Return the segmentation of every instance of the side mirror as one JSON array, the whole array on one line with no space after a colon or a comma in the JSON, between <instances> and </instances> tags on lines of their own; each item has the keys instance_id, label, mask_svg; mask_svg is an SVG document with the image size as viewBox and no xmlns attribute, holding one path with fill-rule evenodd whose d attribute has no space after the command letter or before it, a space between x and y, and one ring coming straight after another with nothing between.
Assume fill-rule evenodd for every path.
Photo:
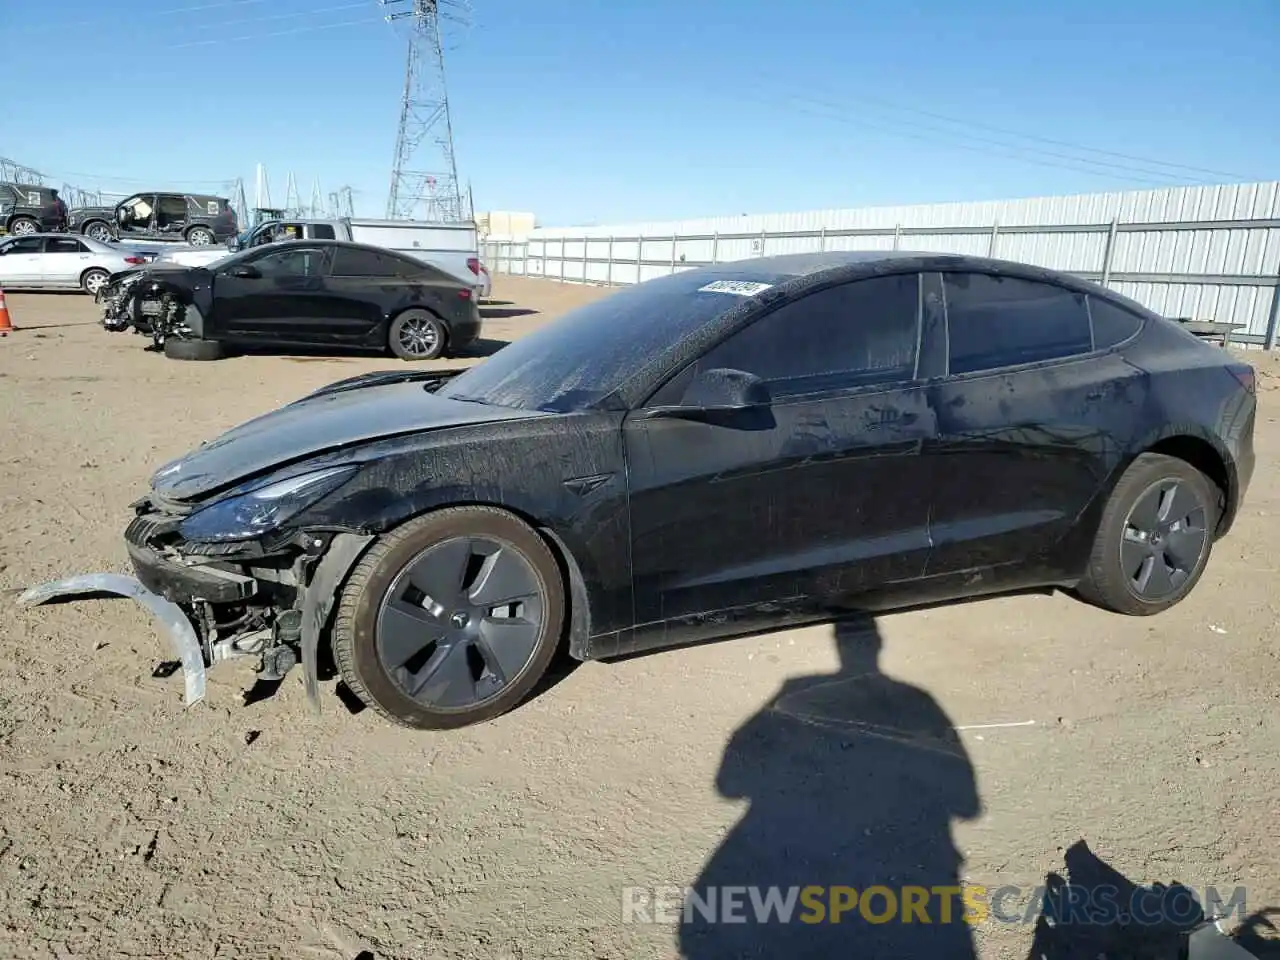
<instances>
[{"instance_id":1,"label":"side mirror","mask_svg":"<svg viewBox=\"0 0 1280 960\"><path fill-rule=\"evenodd\" d=\"M253 265L246 264L233 267L229 272L229 276L246 279L257 279L262 277L261 271Z\"/></svg>"},{"instance_id":2,"label":"side mirror","mask_svg":"<svg viewBox=\"0 0 1280 960\"><path fill-rule=\"evenodd\" d=\"M690 381L681 404L647 408L641 414L646 419L680 419L712 423L732 423L735 417L752 412L767 411L772 399L767 386L758 376L742 370L719 368L700 372Z\"/></svg>"}]
</instances>

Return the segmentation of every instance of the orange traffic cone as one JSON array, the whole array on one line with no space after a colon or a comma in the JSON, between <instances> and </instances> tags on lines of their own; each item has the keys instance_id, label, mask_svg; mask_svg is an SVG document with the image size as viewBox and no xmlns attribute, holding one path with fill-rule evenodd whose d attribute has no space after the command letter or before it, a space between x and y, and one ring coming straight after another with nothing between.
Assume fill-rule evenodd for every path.
<instances>
[{"instance_id":1,"label":"orange traffic cone","mask_svg":"<svg viewBox=\"0 0 1280 960\"><path fill-rule=\"evenodd\" d=\"M0 288L0 337L5 337L10 332L14 330L5 300L3 288Z\"/></svg>"}]
</instances>

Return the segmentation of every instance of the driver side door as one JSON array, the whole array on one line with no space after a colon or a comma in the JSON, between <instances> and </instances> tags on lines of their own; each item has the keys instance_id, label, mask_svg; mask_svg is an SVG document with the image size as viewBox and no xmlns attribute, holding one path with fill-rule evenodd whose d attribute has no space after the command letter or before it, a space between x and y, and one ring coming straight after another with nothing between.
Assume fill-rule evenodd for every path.
<instances>
[{"instance_id":1,"label":"driver side door","mask_svg":"<svg viewBox=\"0 0 1280 960\"><path fill-rule=\"evenodd\" d=\"M628 460L636 630L631 650L663 645L666 626L679 621L684 638L724 633L728 620L747 628L767 626L789 616L819 614L845 599L879 586L920 578L927 558L930 484L920 451L935 430L925 390L916 380L920 333L920 275L904 274L845 283L792 300L726 339L669 381L624 421L624 442ZM645 409L683 402L691 381L704 371L724 368L747 371L763 379L772 397L768 407L737 419L650 418Z\"/></svg>"},{"instance_id":2,"label":"driver side door","mask_svg":"<svg viewBox=\"0 0 1280 960\"><path fill-rule=\"evenodd\" d=\"M329 252L325 247L298 246L284 249L265 248L259 255L228 265L215 265L213 287L213 317L216 334L227 339L306 344L320 341L329 322L325 284ZM237 267L253 267L256 276L236 276Z\"/></svg>"},{"instance_id":3,"label":"driver side door","mask_svg":"<svg viewBox=\"0 0 1280 960\"><path fill-rule=\"evenodd\" d=\"M121 237L136 237L143 238L153 236L156 210L156 196L152 194L140 194L123 201L117 208L117 228Z\"/></svg>"},{"instance_id":4,"label":"driver side door","mask_svg":"<svg viewBox=\"0 0 1280 960\"><path fill-rule=\"evenodd\" d=\"M0 288L6 285L19 286L34 286L40 284L42 272L41 262L44 238L19 236L10 240L0 248Z\"/></svg>"}]
</instances>

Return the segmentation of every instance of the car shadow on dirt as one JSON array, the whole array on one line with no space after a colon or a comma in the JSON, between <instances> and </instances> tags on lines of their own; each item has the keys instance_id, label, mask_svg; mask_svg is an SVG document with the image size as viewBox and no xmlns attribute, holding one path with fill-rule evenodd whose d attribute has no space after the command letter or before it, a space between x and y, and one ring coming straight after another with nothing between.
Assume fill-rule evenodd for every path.
<instances>
[{"instance_id":1,"label":"car shadow on dirt","mask_svg":"<svg viewBox=\"0 0 1280 960\"><path fill-rule=\"evenodd\" d=\"M486 305L480 307L479 311L482 319L494 319L511 318L538 314L540 311L535 309L519 307L498 307Z\"/></svg>"},{"instance_id":2,"label":"car shadow on dirt","mask_svg":"<svg viewBox=\"0 0 1280 960\"><path fill-rule=\"evenodd\" d=\"M294 362L322 362L326 360L363 359L382 357L391 360L390 356L371 349L362 349L340 345L307 347L280 347L269 345L237 345L233 349L228 347L227 356L262 356L277 357ZM480 338L470 347L454 356L459 359L487 358L509 344L508 340L489 338ZM440 359L449 360L451 356L447 355Z\"/></svg>"},{"instance_id":3,"label":"car shadow on dirt","mask_svg":"<svg viewBox=\"0 0 1280 960\"><path fill-rule=\"evenodd\" d=\"M834 632L839 665L835 673L787 680L772 699L732 735L723 755L715 785L723 797L749 801L747 812L723 840L685 895L679 930L680 953L691 960L716 960L748 956L800 958L944 957L957 960L976 957L971 931L956 896L947 922L937 895L922 903L930 922L904 922L886 912L902 904L905 889L959 888L963 859L951 836L952 820L975 818L981 810L974 769L954 725L929 693L880 672L881 635L873 620L860 618L836 622ZM791 917L782 923L769 898L780 908L792 901Z\"/></svg>"}]
</instances>

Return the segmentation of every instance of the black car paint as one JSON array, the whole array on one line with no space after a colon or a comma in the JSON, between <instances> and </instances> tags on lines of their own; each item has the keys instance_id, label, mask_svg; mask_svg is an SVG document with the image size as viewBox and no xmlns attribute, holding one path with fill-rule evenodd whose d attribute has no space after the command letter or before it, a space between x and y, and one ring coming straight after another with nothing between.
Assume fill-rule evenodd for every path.
<instances>
[{"instance_id":1,"label":"black car paint","mask_svg":"<svg viewBox=\"0 0 1280 960\"><path fill-rule=\"evenodd\" d=\"M253 567L254 557L293 549L313 532L375 535L431 509L466 503L495 505L525 518L557 543L579 603L570 651L583 660L827 618L847 610L873 611L1029 587L1071 586L1082 576L1105 498L1126 466L1141 452L1159 448L1189 458L1223 485L1225 506L1218 535L1228 531L1252 473L1254 399L1226 368L1229 358L1128 299L1054 271L983 259L922 254L824 254L741 262L700 271L704 279L766 280L777 284L763 295L743 300L657 356L636 357L636 375L582 409L554 412L497 407L431 396L441 378L416 383L394 373L346 380L231 432L178 464L196 477L188 488L157 475L155 493L139 511L188 510L215 501L238 483L279 478L342 463L361 464L353 478L262 541L218 551L218 564ZM831 285L896 272L919 272L925 293L917 380L900 386L857 389L821 401L787 400L735 425L645 416L646 401L704 350L777 304ZM1121 305L1144 319L1138 332L1125 342L1079 357L952 379L937 359L945 356L946 314L927 298L941 271L983 271L1049 282ZM170 578L163 564L138 575L162 587ZM168 548L193 557L202 546L171 542Z\"/></svg>"},{"instance_id":2,"label":"black car paint","mask_svg":"<svg viewBox=\"0 0 1280 960\"><path fill-rule=\"evenodd\" d=\"M16 222L24 220L34 221L37 232L50 233L61 231L65 226L56 206L52 189L45 186L6 182L0 182L0 228L11 233Z\"/></svg>"},{"instance_id":3,"label":"black car paint","mask_svg":"<svg viewBox=\"0 0 1280 960\"><path fill-rule=\"evenodd\" d=\"M448 350L465 349L479 337L482 322L470 287L426 264L376 248L339 241L284 241L238 253L203 268L166 263L115 273L108 279L107 293L132 276L156 281L157 285L194 309L187 312L187 323L197 337L234 344L257 344L300 347L333 346L375 350L386 349L390 322L406 309L421 308L436 314L446 324ZM335 247L369 250L400 260L414 271L415 279L330 277L328 270ZM313 277L258 276L250 279L232 275L232 269L283 253L292 248L318 248L326 252L323 274Z\"/></svg>"},{"instance_id":4,"label":"black car paint","mask_svg":"<svg viewBox=\"0 0 1280 960\"><path fill-rule=\"evenodd\" d=\"M71 209L68 216L68 230L86 234L94 224L106 226L113 236L119 239L132 239L182 241L193 227L205 227L212 233L215 243L223 243L239 234L238 221L229 199L212 195L174 193L166 191L142 191L113 206L84 206ZM145 225L121 229L117 216L118 209L140 197L149 197L155 200L151 220ZM159 198L180 198L186 205L187 217L179 223L164 227L158 225ZM210 206L216 206L216 212L210 212Z\"/></svg>"}]
</instances>

